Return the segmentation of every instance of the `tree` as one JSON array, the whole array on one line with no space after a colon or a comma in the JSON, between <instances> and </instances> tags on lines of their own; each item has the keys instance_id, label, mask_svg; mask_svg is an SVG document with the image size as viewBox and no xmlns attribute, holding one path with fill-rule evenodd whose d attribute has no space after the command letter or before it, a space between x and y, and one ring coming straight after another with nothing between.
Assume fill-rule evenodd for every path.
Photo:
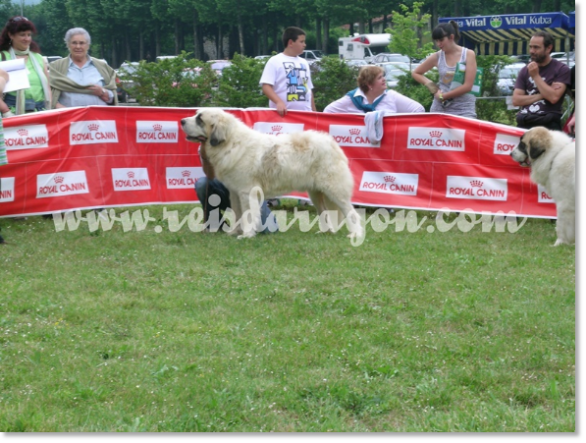
<instances>
[{"instance_id":1,"label":"tree","mask_svg":"<svg viewBox=\"0 0 586 443\"><path fill-rule=\"evenodd\" d=\"M391 51L409 56L412 59L423 59L433 51L433 42L422 44L422 40L429 38L430 32L425 30L429 22L430 14L421 14L421 8L424 2L414 2L412 11L406 5L399 5L403 13L393 11L393 18L392 16L393 27L388 31L391 35L391 41L389 46ZM418 34L422 36L422 38L418 38Z\"/></svg>"}]
</instances>

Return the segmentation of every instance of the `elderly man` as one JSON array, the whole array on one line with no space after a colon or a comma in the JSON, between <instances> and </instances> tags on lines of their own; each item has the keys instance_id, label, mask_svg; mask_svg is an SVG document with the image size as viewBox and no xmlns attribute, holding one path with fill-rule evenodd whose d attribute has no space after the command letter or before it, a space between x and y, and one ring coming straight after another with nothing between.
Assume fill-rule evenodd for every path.
<instances>
[{"instance_id":1,"label":"elderly man","mask_svg":"<svg viewBox=\"0 0 586 443\"><path fill-rule=\"evenodd\" d=\"M553 37L545 31L539 31L531 37L529 47L531 61L527 66L521 69L517 78L512 98L512 105L522 107L517 116L517 123L518 127L529 129L536 126L544 126L553 130L562 130L561 122L563 98L567 88L570 84L570 69L564 64L550 57L554 42Z\"/></svg>"},{"instance_id":2,"label":"elderly man","mask_svg":"<svg viewBox=\"0 0 586 443\"><path fill-rule=\"evenodd\" d=\"M116 73L106 62L87 55L91 42L91 38L88 32L82 28L72 28L67 31L64 39L70 53L68 57L50 63L52 99L54 108L112 104L117 104L116 83Z\"/></svg>"}]
</instances>

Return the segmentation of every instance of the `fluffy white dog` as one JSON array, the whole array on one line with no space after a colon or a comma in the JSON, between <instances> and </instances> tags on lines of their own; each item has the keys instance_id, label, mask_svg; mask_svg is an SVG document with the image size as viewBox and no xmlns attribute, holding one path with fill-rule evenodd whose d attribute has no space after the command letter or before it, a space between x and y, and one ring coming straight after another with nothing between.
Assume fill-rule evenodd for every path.
<instances>
[{"instance_id":1,"label":"fluffy white dog","mask_svg":"<svg viewBox=\"0 0 586 443\"><path fill-rule=\"evenodd\" d=\"M251 215L250 223L239 223L243 233L238 238L253 237L260 224L260 205L250 205L252 191L257 187L262 190L265 198L274 197L294 191L307 191L320 216L325 211L335 211L345 217L350 237L361 237L364 233L360 218L351 203L354 184L347 158L339 146L330 135L322 132L310 131L275 136L261 133L250 128L233 115L216 108L203 108L194 116L180 121L189 141L201 143L201 155L204 162L209 161L215 175L229 190L231 203L238 221L247 210ZM319 223L321 228L326 217L322 216ZM330 221L326 228L335 230ZM232 233L241 233L239 229Z\"/></svg>"},{"instance_id":2,"label":"fluffy white dog","mask_svg":"<svg viewBox=\"0 0 586 443\"><path fill-rule=\"evenodd\" d=\"M561 244L573 244L575 240L575 141L563 132L549 130L544 127L535 127L526 132L521 138L519 144L511 153L512 158L523 166L531 166L530 176L533 182L541 185L546 189L548 194L556 202L557 220L557 239L554 246Z\"/></svg>"}]
</instances>

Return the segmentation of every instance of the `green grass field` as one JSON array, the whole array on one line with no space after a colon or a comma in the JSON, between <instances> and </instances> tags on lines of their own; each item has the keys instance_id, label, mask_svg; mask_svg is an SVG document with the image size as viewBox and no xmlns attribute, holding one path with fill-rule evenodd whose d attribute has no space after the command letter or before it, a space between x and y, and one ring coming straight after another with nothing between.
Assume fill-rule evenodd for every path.
<instances>
[{"instance_id":1,"label":"green grass field","mask_svg":"<svg viewBox=\"0 0 586 443\"><path fill-rule=\"evenodd\" d=\"M56 232L53 220L33 216L24 221L0 219L0 228L8 244L0 245L0 432L130 431L333 432L575 432L575 247L553 247L556 226L548 220L529 219L518 232L482 232L480 224L468 232L435 230L434 212L418 211L420 230L398 232L393 225L379 233L368 227L364 244L353 248L344 231L333 235L295 229L241 241L221 233L197 233L186 228L172 233L162 219L163 207L150 206L150 215L157 220L141 231L124 232L118 223L111 230L90 232L84 224L77 230ZM187 216L191 206L170 207Z\"/></svg>"}]
</instances>

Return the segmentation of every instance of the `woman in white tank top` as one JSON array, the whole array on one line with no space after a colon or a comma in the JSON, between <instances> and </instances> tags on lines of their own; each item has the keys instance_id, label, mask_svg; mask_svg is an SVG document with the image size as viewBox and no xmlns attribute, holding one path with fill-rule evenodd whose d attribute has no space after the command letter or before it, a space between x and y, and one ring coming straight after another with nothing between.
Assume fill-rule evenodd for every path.
<instances>
[{"instance_id":1,"label":"woman in white tank top","mask_svg":"<svg viewBox=\"0 0 586 443\"><path fill-rule=\"evenodd\" d=\"M432 38L440 50L430 56L412 72L413 79L426 86L435 97L429 112L444 113L472 118L476 118L475 103L476 99L474 95L470 93L472 89L477 70L476 57L473 51L458 45L459 35L458 26L454 20L449 23L443 23L434 28ZM458 63L465 64L466 68L464 81L462 85L451 90L452 82ZM438 67L439 77L439 84L437 85L423 75L434 67Z\"/></svg>"}]
</instances>

